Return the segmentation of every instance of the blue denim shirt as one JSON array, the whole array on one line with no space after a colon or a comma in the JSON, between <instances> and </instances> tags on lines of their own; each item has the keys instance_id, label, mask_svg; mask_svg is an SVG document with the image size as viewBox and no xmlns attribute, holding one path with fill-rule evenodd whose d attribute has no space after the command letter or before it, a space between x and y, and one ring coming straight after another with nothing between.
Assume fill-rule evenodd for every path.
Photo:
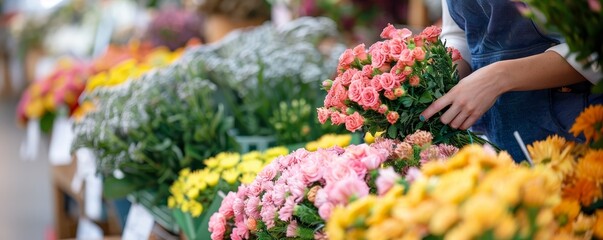
<instances>
[{"instance_id":1,"label":"blue denim shirt","mask_svg":"<svg viewBox=\"0 0 603 240\"><path fill-rule=\"evenodd\" d=\"M584 139L576 138L568 132L580 112L590 104L603 102L602 96L589 93L589 83L581 83L571 92L561 92L555 89L515 92L509 92L500 96L489 111L473 126L474 130L483 132L493 142L510 153L516 161L523 161L525 157L513 135L513 131L518 131L526 144L545 139L549 135L557 134L570 140L580 141ZM451 17L465 32L472 59L471 66L475 70L498 61L525 57L541 53L553 46L560 43L561 38L552 34L545 34L529 19L522 16L518 11L516 4L522 4L508 0L447 0Z\"/></svg>"}]
</instances>

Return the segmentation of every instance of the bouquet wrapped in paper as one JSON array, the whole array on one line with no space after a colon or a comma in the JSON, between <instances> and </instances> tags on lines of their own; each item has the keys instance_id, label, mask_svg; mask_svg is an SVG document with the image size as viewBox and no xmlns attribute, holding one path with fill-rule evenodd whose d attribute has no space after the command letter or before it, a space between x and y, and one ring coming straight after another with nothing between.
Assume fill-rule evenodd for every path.
<instances>
[{"instance_id":1,"label":"bouquet wrapped in paper","mask_svg":"<svg viewBox=\"0 0 603 240\"><path fill-rule=\"evenodd\" d=\"M440 161L455 153L457 148L447 145L431 145L431 135L426 132L418 132L402 142L389 139L382 139L371 145L351 145L346 148L335 147L311 152L301 148L286 156L280 157L264 168L251 183L240 187L237 192L229 193L222 202L219 211L212 215L209 224L212 239L280 239L289 238L310 239L324 237L324 224L329 218L334 207L345 205L355 199L363 197L371 193L385 194L397 181L406 182L399 173L411 174L416 171L411 166L419 167L422 162Z\"/></svg>"},{"instance_id":2,"label":"bouquet wrapped in paper","mask_svg":"<svg viewBox=\"0 0 603 240\"><path fill-rule=\"evenodd\" d=\"M324 124L328 121L335 125L344 124L347 130L354 132L362 129L373 134L380 131L385 131L384 137L395 139L405 137L417 130L425 130L433 133L435 143L448 143L458 147L474 142L479 143L486 142L470 132L450 128L439 121L439 116L426 121L420 118L420 114L433 102L451 89L458 81L456 66L453 62L461 57L457 50L446 47L439 37L441 30L434 26L427 28L417 35L413 35L409 29L397 29L389 24L380 35L386 40L377 42L367 50L364 43L346 51L340 56L336 80L325 80L322 86L328 91L323 107L317 110L319 121Z\"/></svg>"}]
</instances>

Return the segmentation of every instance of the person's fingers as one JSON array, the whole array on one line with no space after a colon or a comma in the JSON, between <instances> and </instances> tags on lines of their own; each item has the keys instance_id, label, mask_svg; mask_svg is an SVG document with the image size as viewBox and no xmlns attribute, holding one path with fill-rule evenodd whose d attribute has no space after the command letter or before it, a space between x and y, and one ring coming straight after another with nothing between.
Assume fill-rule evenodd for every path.
<instances>
[{"instance_id":1,"label":"person's fingers","mask_svg":"<svg viewBox=\"0 0 603 240\"><path fill-rule=\"evenodd\" d=\"M440 117L440 121L446 125L448 125L454 120L457 118L460 113L461 115L462 110L458 105L452 104L448 110Z\"/></svg>"},{"instance_id":2,"label":"person's fingers","mask_svg":"<svg viewBox=\"0 0 603 240\"><path fill-rule=\"evenodd\" d=\"M474 114L472 114L467 117L463 123L460 128L461 130L465 130L469 128L479 119L480 115Z\"/></svg>"},{"instance_id":3,"label":"person's fingers","mask_svg":"<svg viewBox=\"0 0 603 240\"><path fill-rule=\"evenodd\" d=\"M469 116L469 114L468 113L464 111L460 111L452 121L450 122L449 126L455 129L459 129Z\"/></svg>"},{"instance_id":4,"label":"person's fingers","mask_svg":"<svg viewBox=\"0 0 603 240\"><path fill-rule=\"evenodd\" d=\"M440 111L451 103L450 97L448 95L444 95L431 104L431 105L422 112L420 116L421 120L421 121L425 121L429 119L435 114Z\"/></svg>"}]
</instances>

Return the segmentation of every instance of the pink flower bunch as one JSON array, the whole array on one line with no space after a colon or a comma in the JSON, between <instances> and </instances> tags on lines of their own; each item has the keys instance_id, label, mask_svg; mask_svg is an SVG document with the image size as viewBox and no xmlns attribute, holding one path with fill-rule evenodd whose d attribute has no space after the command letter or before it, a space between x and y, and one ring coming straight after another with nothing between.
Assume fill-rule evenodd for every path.
<instances>
[{"instance_id":1,"label":"pink flower bunch","mask_svg":"<svg viewBox=\"0 0 603 240\"><path fill-rule=\"evenodd\" d=\"M286 229L282 233L282 237L294 237L303 229L308 229L307 223L301 222L296 215L296 209L305 202L312 204L307 207L313 208L323 220L327 219L334 207L340 204L347 204L350 199L363 197L369 194L370 189L366 180L369 172L377 169L392 155L390 150L363 144L350 146L345 149L337 147L310 152L304 149L300 149L286 156L280 157L264 168L250 185L241 185L237 192L228 194L223 201L219 211L212 216L209 223L209 229L212 234L212 239L222 239L226 237L233 239L248 239L251 235L263 230L257 227L262 226L268 231L279 229Z\"/></svg>"}]
</instances>

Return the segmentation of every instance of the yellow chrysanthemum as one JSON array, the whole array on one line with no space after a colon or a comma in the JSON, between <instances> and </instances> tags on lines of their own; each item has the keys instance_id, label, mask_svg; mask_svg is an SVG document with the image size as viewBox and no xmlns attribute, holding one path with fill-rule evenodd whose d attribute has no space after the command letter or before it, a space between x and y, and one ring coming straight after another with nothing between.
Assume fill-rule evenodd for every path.
<instances>
[{"instance_id":1,"label":"yellow chrysanthemum","mask_svg":"<svg viewBox=\"0 0 603 240\"><path fill-rule=\"evenodd\" d=\"M209 173L208 173L204 180L207 184L208 186L212 187L217 185L219 181L220 175L218 172L213 171Z\"/></svg>"},{"instance_id":2,"label":"yellow chrysanthemum","mask_svg":"<svg viewBox=\"0 0 603 240\"><path fill-rule=\"evenodd\" d=\"M603 210L597 210L595 216L596 214L596 220L595 225L593 229L594 236L598 238L598 239L602 239L603 237Z\"/></svg>"},{"instance_id":3,"label":"yellow chrysanthemum","mask_svg":"<svg viewBox=\"0 0 603 240\"><path fill-rule=\"evenodd\" d=\"M563 197L565 198L574 200L579 202L586 206L590 205L593 201L602 197L603 197L603 194L600 187L598 187L596 182L594 181L579 177L564 187L563 192Z\"/></svg>"},{"instance_id":4,"label":"yellow chrysanthemum","mask_svg":"<svg viewBox=\"0 0 603 240\"><path fill-rule=\"evenodd\" d=\"M229 169L222 172L222 179L224 179L227 183L232 184L234 184L237 180L239 178L240 172L235 169Z\"/></svg>"},{"instance_id":5,"label":"yellow chrysanthemum","mask_svg":"<svg viewBox=\"0 0 603 240\"><path fill-rule=\"evenodd\" d=\"M532 159L535 164L543 164L549 166L563 178L572 172L575 166L575 161L574 157L571 153L572 149L572 144L566 144L565 139L557 136L549 136L545 141L537 141L528 146L528 150Z\"/></svg>"},{"instance_id":6,"label":"yellow chrysanthemum","mask_svg":"<svg viewBox=\"0 0 603 240\"><path fill-rule=\"evenodd\" d=\"M584 157L580 160L576 169L576 174L581 177L600 183L603 181L603 150L591 150L586 153Z\"/></svg>"},{"instance_id":7,"label":"yellow chrysanthemum","mask_svg":"<svg viewBox=\"0 0 603 240\"><path fill-rule=\"evenodd\" d=\"M575 218L576 220L576 218L580 212L580 205L578 201L571 199L563 199L553 210L553 212L557 220L561 227L565 226L568 224L572 223Z\"/></svg>"},{"instance_id":8,"label":"yellow chrysanthemum","mask_svg":"<svg viewBox=\"0 0 603 240\"><path fill-rule=\"evenodd\" d=\"M570 132L576 136L579 136L582 132L588 141L596 141L600 139L603 135L603 105L592 105L584 110L577 118L570 130Z\"/></svg>"},{"instance_id":9,"label":"yellow chrysanthemum","mask_svg":"<svg viewBox=\"0 0 603 240\"><path fill-rule=\"evenodd\" d=\"M240 159L240 155L237 153L224 153L226 154L216 156L216 158L220 159L219 166L220 168L225 169L230 169L232 168L239 163Z\"/></svg>"},{"instance_id":10,"label":"yellow chrysanthemum","mask_svg":"<svg viewBox=\"0 0 603 240\"><path fill-rule=\"evenodd\" d=\"M264 152L264 158L267 160L271 160L277 157L286 155L289 153L289 149L285 147L281 146L277 147L270 148L265 151Z\"/></svg>"},{"instance_id":11,"label":"yellow chrysanthemum","mask_svg":"<svg viewBox=\"0 0 603 240\"><path fill-rule=\"evenodd\" d=\"M245 161L256 160L261 159L262 155L259 151L252 151L248 153L242 155L242 160Z\"/></svg>"}]
</instances>

